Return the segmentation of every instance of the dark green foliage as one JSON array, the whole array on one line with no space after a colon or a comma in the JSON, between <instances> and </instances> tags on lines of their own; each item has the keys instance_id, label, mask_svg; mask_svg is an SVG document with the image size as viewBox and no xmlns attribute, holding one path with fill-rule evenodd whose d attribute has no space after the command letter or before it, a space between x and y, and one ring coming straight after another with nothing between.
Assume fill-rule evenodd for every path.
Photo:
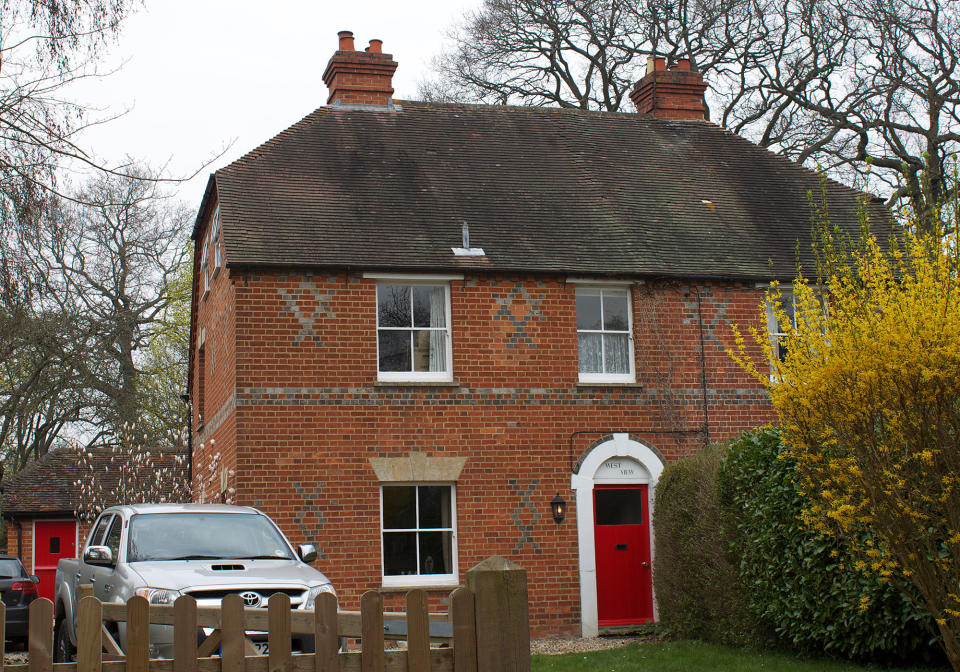
<instances>
[{"instance_id":1,"label":"dark green foliage","mask_svg":"<svg viewBox=\"0 0 960 672\"><path fill-rule=\"evenodd\" d=\"M856 558L837 539L824 537L804 526L799 517L804 498L795 474L795 463L786 453L776 428L746 432L729 446L719 472L718 483L721 505L729 514L727 530L738 558L741 580L750 597L750 607L760 623L769 625L784 641L800 649L838 655L854 659L889 660L927 652L933 635L927 622L893 586L855 569Z\"/></svg>"},{"instance_id":2,"label":"dark green foliage","mask_svg":"<svg viewBox=\"0 0 960 672\"><path fill-rule=\"evenodd\" d=\"M661 624L670 634L681 638L736 645L751 643L755 630L745 597L739 589L737 564L718 522L716 477L725 450L719 446L711 446L703 451L667 466L658 482L653 520L656 533L654 581Z\"/></svg>"}]
</instances>

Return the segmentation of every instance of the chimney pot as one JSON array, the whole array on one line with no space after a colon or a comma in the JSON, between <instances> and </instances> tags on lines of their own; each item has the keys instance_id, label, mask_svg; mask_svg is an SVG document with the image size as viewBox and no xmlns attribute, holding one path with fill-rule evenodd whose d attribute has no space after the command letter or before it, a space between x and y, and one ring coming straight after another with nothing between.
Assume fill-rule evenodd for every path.
<instances>
[{"instance_id":1,"label":"chimney pot","mask_svg":"<svg viewBox=\"0 0 960 672\"><path fill-rule=\"evenodd\" d=\"M371 39L369 42L369 46L367 49L368 52L373 53L382 53L382 46L383 42L379 39Z\"/></svg>"},{"instance_id":2,"label":"chimney pot","mask_svg":"<svg viewBox=\"0 0 960 672\"><path fill-rule=\"evenodd\" d=\"M687 71L691 71L691 62L689 58L685 58L683 59L678 59L677 63L670 70Z\"/></svg>"},{"instance_id":3,"label":"chimney pot","mask_svg":"<svg viewBox=\"0 0 960 672\"><path fill-rule=\"evenodd\" d=\"M338 31L339 45L339 50L346 51L355 51L354 42L354 37L352 31Z\"/></svg>"}]
</instances>

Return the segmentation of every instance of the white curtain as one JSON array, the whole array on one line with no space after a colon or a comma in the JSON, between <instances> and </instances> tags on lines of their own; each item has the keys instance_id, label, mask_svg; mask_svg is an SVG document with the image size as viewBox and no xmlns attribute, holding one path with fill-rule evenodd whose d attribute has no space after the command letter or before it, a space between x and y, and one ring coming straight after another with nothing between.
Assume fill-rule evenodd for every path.
<instances>
[{"instance_id":1,"label":"white curtain","mask_svg":"<svg viewBox=\"0 0 960 672\"><path fill-rule=\"evenodd\" d=\"M629 352L628 336L625 334L617 334L613 335L604 335L603 339L605 350L605 369L604 373L629 373L629 368L628 364Z\"/></svg>"},{"instance_id":2,"label":"white curtain","mask_svg":"<svg viewBox=\"0 0 960 672\"><path fill-rule=\"evenodd\" d=\"M579 373L603 373L602 335L595 333L580 333L578 336L578 351Z\"/></svg>"},{"instance_id":3,"label":"white curtain","mask_svg":"<svg viewBox=\"0 0 960 672\"><path fill-rule=\"evenodd\" d=\"M445 287L435 287L431 290L430 301L430 327L438 329L430 331L430 342L429 371L434 372L446 371L446 330L441 328L445 326Z\"/></svg>"}]
</instances>

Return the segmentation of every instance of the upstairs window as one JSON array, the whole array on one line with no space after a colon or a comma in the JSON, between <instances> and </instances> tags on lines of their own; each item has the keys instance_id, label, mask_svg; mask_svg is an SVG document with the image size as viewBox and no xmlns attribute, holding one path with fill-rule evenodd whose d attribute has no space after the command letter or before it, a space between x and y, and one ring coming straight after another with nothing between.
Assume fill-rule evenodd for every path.
<instances>
[{"instance_id":1,"label":"upstairs window","mask_svg":"<svg viewBox=\"0 0 960 672\"><path fill-rule=\"evenodd\" d=\"M788 332L797 327L799 303L800 301L790 286L782 286L778 289L780 296L780 311L778 311L773 298L768 294L766 301L767 325L774 357L779 361L784 362L788 353ZM816 302L814 309L820 313L819 318L816 313L806 315L806 321L828 318L828 303L826 295L818 288L813 288L813 298Z\"/></svg>"},{"instance_id":2,"label":"upstairs window","mask_svg":"<svg viewBox=\"0 0 960 672\"><path fill-rule=\"evenodd\" d=\"M205 299L209 293L210 285L210 280L209 257L208 253L209 247L209 238L205 238L202 248L201 257L201 272L202 292L201 299Z\"/></svg>"},{"instance_id":3,"label":"upstairs window","mask_svg":"<svg viewBox=\"0 0 960 672\"><path fill-rule=\"evenodd\" d=\"M576 300L579 376L580 382L617 383L632 383L635 379L633 360L632 327L629 290L624 288L577 287Z\"/></svg>"},{"instance_id":4,"label":"upstairs window","mask_svg":"<svg viewBox=\"0 0 960 672\"><path fill-rule=\"evenodd\" d=\"M220 269L222 260L221 247L220 210L219 212L219 205L215 210L212 217L211 232L211 238L213 249L214 258L213 271L213 276L216 276Z\"/></svg>"},{"instance_id":5,"label":"upstairs window","mask_svg":"<svg viewBox=\"0 0 960 672\"><path fill-rule=\"evenodd\" d=\"M377 288L378 379L382 381L452 381L452 364L450 331L449 286L445 284L405 283L380 283Z\"/></svg>"},{"instance_id":6,"label":"upstairs window","mask_svg":"<svg viewBox=\"0 0 960 672\"><path fill-rule=\"evenodd\" d=\"M767 325L774 356L778 361L785 361L787 354L787 337L788 325L791 329L796 326L795 298L791 290L783 288L781 294L780 308L783 314L778 317L776 306L769 296L766 303L767 315Z\"/></svg>"},{"instance_id":7,"label":"upstairs window","mask_svg":"<svg viewBox=\"0 0 960 672\"><path fill-rule=\"evenodd\" d=\"M455 537L455 488L448 484L392 484L382 486L382 541L383 581L385 585L455 584L457 580Z\"/></svg>"}]
</instances>

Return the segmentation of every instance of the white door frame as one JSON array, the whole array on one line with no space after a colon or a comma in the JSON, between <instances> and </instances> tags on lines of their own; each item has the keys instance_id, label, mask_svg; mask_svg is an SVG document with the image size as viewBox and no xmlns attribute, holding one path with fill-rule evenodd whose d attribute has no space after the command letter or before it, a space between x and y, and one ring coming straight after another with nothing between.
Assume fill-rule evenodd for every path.
<instances>
[{"instance_id":1,"label":"white door frame","mask_svg":"<svg viewBox=\"0 0 960 672\"><path fill-rule=\"evenodd\" d=\"M613 482L625 484L646 484L648 488L648 510L651 538L651 566L654 553L652 515L655 489L664 465L659 456L650 448L632 439L625 433L617 433L609 440L594 447L583 460L577 473L571 474L571 486L576 494L576 506L578 537L581 616L581 636L592 637L598 634L598 618L595 545L594 540L594 513L593 493L597 472L607 460L617 457L630 458L644 467L646 473L614 481L604 479L600 482ZM655 596L653 606L655 620L659 617Z\"/></svg>"}]
</instances>

